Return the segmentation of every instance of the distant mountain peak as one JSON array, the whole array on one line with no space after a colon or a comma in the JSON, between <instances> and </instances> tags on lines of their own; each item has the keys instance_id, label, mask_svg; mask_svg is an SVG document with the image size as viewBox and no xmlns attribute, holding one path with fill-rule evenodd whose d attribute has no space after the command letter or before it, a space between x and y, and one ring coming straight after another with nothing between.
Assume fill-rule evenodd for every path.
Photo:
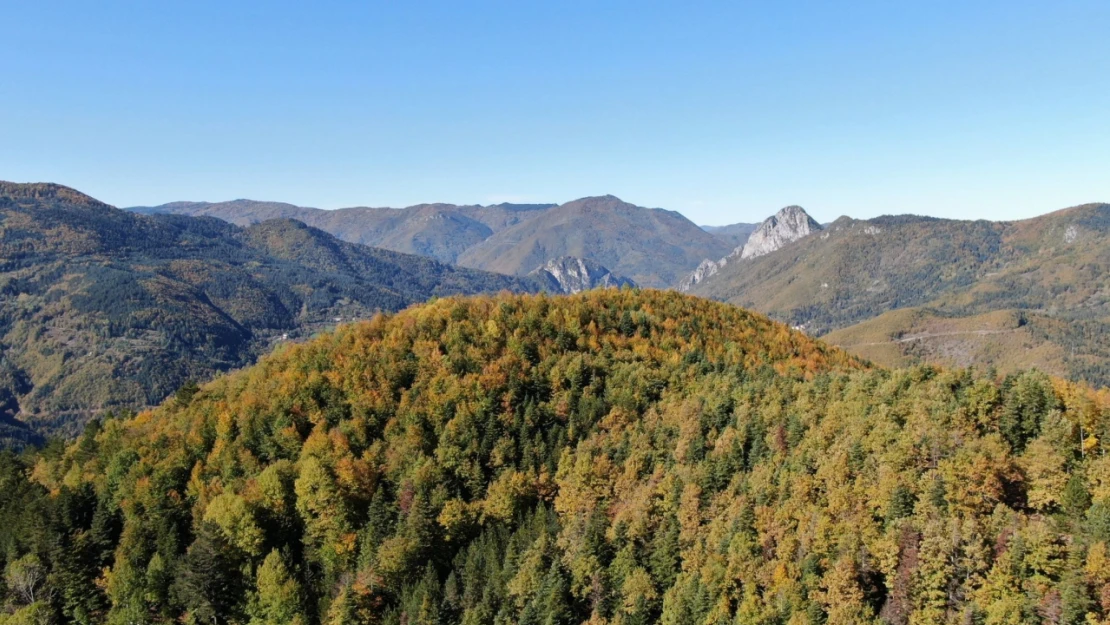
<instances>
[{"instance_id":1,"label":"distant mountain peak","mask_svg":"<svg viewBox=\"0 0 1110 625\"><path fill-rule=\"evenodd\" d=\"M727 256L717 261L706 259L675 287L680 291L689 291L693 286L714 275L731 261L754 258L768 254L786 245L823 229L800 205L790 205L781 209L772 216L763 221L748 237L744 244L736 248Z\"/></svg>"},{"instance_id":2,"label":"distant mountain peak","mask_svg":"<svg viewBox=\"0 0 1110 625\"><path fill-rule=\"evenodd\" d=\"M728 244L701 229L681 215L664 210L637 206L610 195L580 198L542 212L531 219L522 220L498 231L483 241L467 249L458 256L459 265L517 275L525 275L551 260L567 256L589 259L605 266L616 275L629 278L641 286L663 288L675 283L707 254L717 256L728 253Z\"/></svg>"},{"instance_id":3,"label":"distant mountain peak","mask_svg":"<svg viewBox=\"0 0 1110 625\"><path fill-rule=\"evenodd\" d=\"M587 206L598 205L602 205L627 204L618 197L610 194L597 196L587 196L576 199L566 203L566 205L583 205Z\"/></svg>"},{"instance_id":4,"label":"distant mountain peak","mask_svg":"<svg viewBox=\"0 0 1110 625\"><path fill-rule=\"evenodd\" d=\"M632 280L615 275L605 267L589 259L571 256L564 256L551 259L528 274L546 282L548 287L563 293L572 294L596 288L619 288L626 285L636 286Z\"/></svg>"},{"instance_id":5,"label":"distant mountain peak","mask_svg":"<svg viewBox=\"0 0 1110 625\"><path fill-rule=\"evenodd\" d=\"M795 241L815 232L822 230L821 225L812 218L801 206L792 205L783 208L763 222L751 235L748 240L740 251L740 258L744 259L758 257L772 252L791 242Z\"/></svg>"}]
</instances>

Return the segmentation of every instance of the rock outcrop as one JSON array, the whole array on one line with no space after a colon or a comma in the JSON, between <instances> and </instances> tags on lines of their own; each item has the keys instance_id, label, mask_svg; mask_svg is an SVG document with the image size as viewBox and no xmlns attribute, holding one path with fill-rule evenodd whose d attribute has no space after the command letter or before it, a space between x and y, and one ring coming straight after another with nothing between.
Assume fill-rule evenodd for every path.
<instances>
[{"instance_id":1,"label":"rock outcrop","mask_svg":"<svg viewBox=\"0 0 1110 625\"><path fill-rule=\"evenodd\" d=\"M632 280L612 274L607 268L589 259L570 256L563 256L548 261L528 274L542 282L545 287L552 291L571 294L596 288L619 288L626 285L636 286Z\"/></svg>"},{"instance_id":2,"label":"rock outcrop","mask_svg":"<svg viewBox=\"0 0 1110 625\"><path fill-rule=\"evenodd\" d=\"M688 291L695 285L718 272L730 262L762 256L779 249L789 243L798 240L823 229L821 225L809 216L801 206L792 205L784 208L762 222L748 238L746 243L736 248L727 256L717 261L706 259L690 274L675 287L680 291Z\"/></svg>"},{"instance_id":3,"label":"rock outcrop","mask_svg":"<svg viewBox=\"0 0 1110 625\"><path fill-rule=\"evenodd\" d=\"M715 261L708 259L704 259L693 272L684 278L676 287L680 292L687 292L695 285L718 272L724 266L728 263L729 258L734 257L731 253L730 255ZM736 251L742 249L741 245Z\"/></svg>"},{"instance_id":4,"label":"rock outcrop","mask_svg":"<svg viewBox=\"0 0 1110 625\"><path fill-rule=\"evenodd\" d=\"M758 257L772 252L791 242L795 241L822 229L819 223L812 219L804 209L798 206L788 206L763 222L756 231L752 233L747 241L741 249L740 258L744 259Z\"/></svg>"}]
</instances>

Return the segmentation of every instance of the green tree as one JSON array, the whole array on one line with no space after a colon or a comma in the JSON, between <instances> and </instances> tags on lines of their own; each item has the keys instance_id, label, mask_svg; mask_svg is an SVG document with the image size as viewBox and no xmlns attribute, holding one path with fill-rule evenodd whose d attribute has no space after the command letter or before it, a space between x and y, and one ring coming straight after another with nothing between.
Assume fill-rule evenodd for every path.
<instances>
[{"instance_id":1,"label":"green tree","mask_svg":"<svg viewBox=\"0 0 1110 625\"><path fill-rule=\"evenodd\" d=\"M190 545L181 564L174 588L176 598L196 622L217 625L234 622L241 613L244 606L244 595L247 588L241 570L244 563L243 555L225 539L219 527L211 523L203 523L194 542Z\"/></svg>"},{"instance_id":2,"label":"green tree","mask_svg":"<svg viewBox=\"0 0 1110 625\"><path fill-rule=\"evenodd\" d=\"M303 594L299 583L286 567L283 557L277 550L273 550L266 557L258 568L256 576L255 596L249 608L250 621L251 625L304 625L308 622L302 610Z\"/></svg>"}]
</instances>

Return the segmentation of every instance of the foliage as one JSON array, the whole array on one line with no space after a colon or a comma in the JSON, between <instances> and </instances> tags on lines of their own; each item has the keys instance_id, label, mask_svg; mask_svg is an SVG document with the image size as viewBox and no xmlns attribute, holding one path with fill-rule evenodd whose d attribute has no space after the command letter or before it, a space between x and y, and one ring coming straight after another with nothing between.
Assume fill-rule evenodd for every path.
<instances>
[{"instance_id":1,"label":"foliage","mask_svg":"<svg viewBox=\"0 0 1110 625\"><path fill-rule=\"evenodd\" d=\"M869 369L846 354L742 309L672 293L612 289L569 297L511 296L446 299L340 329L266 357L256 366L201 386L187 403L175 399L130 419L109 419L66 448L53 447L34 457L0 456L0 553L6 567L33 554L47 571L44 604L54 622L495 623L1101 623L1110 615L1110 460L1102 448L1110 422L1110 395L1029 372L998 380L969 370ZM27 609L20 594L4 589L12 610Z\"/></svg>"},{"instance_id":2,"label":"foliage","mask_svg":"<svg viewBox=\"0 0 1110 625\"><path fill-rule=\"evenodd\" d=\"M446 266L428 259L341 242L321 231L290 220L276 220L241 228L214 219L169 215L142 216L115 209L63 186L0 183L0 441L16 447L37 437L26 428L73 437L93 414L147 407L159 403L189 380L207 379L220 372L249 364L279 341L305 338L342 320L366 318L379 311L394 311L435 296L503 290L537 290L526 280Z\"/></svg>"}]
</instances>

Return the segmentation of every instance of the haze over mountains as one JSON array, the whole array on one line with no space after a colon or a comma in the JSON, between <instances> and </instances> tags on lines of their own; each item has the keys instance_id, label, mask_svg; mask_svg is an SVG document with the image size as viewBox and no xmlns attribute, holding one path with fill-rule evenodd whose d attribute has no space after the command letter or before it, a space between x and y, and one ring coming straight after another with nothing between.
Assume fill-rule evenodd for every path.
<instances>
[{"instance_id":1,"label":"haze over mountains","mask_svg":"<svg viewBox=\"0 0 1110 625\"><path fill-rule=\"evenodd\" d=\"M701 228L726 241L734 249L743 245L754 230L760 226L756 223L738 223L722 226L711 226L703 225Z\"/></svg>"},{"instance_id":2,"label":"haze over mountains","mask_svg":"<svg viewBox=\"0 0 1110 625\"><path fill-rule=\"evenodd\" d=\"M176 202L153 207L132 207L127 210L147 214L166 213L216 217L243 226L275 218L294 219L326 231L343 240L402 252L429 256L446 263L455 263L462 251L488 238L495 232L532 217L538 212L556 206L552 204L500 204L491 206L438 204L421 204L402 209L358 207L330 210L301 207L283 203L237 200L222 203L193 202Z\"/></svg>"},{"instance_id":3,"label":"haze over mountains","mask_svg":"<svg viewBox=\"0 0 1110 625\"><path fill-rule=\"evenodd\" d=\"M354 208L327 211L269 202L238 201L215 204L183 202L129 209L140 212L162 212L214 216L242 225L276 217L294 218L325 230L344 240L405 252L422 254L462 266L524 276L551 260L566 256L588 259L642 286L664 288L671 286L709 254L718 258L732 249L727 240L706 232L675 211L640 208L611 196L582 198L565 204L462 206L443 204L420 205L402 209Z\"/></svg>"}]
</instances>

